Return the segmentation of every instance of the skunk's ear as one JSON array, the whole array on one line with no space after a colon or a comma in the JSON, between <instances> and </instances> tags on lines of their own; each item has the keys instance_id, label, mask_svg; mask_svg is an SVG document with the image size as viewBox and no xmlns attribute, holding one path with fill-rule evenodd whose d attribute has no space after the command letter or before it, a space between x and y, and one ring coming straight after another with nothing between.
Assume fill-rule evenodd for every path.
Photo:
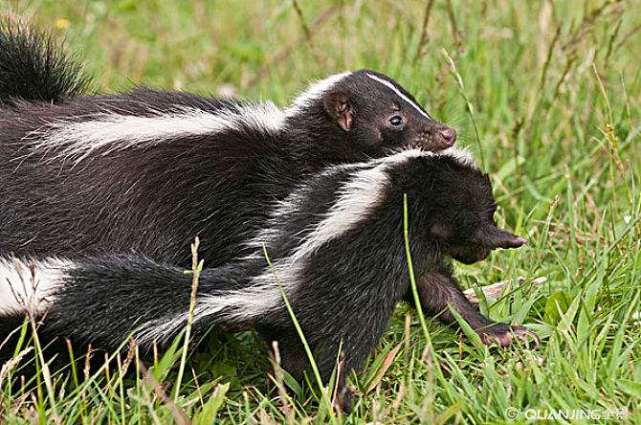
<instances>
[{"instance_id":1,"label":"skunk's ear","mask_svg":"<svg viewBox=\"0 0 641 425\"><path fill-rule=\"evenodd\" d=\"M500 229L494 225L491 225L484 229L481 234L481 240L482 244L491 249L502 248L506 249L513 248L517 248L527 243L527 240L522 237L513 234L504 230Z\"/></svg>"},{"instance_id":2,"label":"skunk's ear","mask_svg":"<svg viewBox=\"0 0 641 425\"><path fill-rule=\"evenodd\" d=\"M353 108L348 95L342 92L331 92L324 97L324 106L326 111L337 123L344 131L348 131L352 128L353 118Z\"/></svg>"}]
</instances>

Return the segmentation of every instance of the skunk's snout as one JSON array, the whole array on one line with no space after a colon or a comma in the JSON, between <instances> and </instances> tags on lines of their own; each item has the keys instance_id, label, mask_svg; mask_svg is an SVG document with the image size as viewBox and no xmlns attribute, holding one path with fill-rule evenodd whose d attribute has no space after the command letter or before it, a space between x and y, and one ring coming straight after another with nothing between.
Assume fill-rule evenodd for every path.
<instances>
[{"instance_id":1,"label":"skunk's snout","mask_svg":"<svg viewBox=\"0 0 641 425\"><path fill-rule=\"evenodd\" d=\"M522 246L527 243L527 240L524 238L510 233L505 231L500 230L500 236L494 240L493 248L512 249L518 248Z\"/></svg>"},{"instance_id":2,"label":"skunk's snout","mask_svg":"<svg viewBox=\"0 0 641 425\"><path fill-rule=\"evenodd\" d=\"M527 242L528 241L524 238L519 236L515 236L512 238L507 239L503 246L500 247L502 248L518 248L526 244Z\"/></svg>"},{"instance_id":3,"label":"skunk's snout","mask_svg":"<svg viewBox=\"0 0 641 425\"><path fill-rule=\"evenodd\" d=\"M438 123L425 128L421 131L416 141L418 145L427 150L436 151L448 148L455 144L457 136L456 132L454 129Z\"/></svg>"},{"instance_id":4,"label":"skunk's snout","mask_svg":"<svg viewBox=\"0 0 641 425\"><path fill-rule=\"evenodd\" d=\"M525 238L515 235L507 231L498 228L493 224L482 229L479 240L482 245L492 250L498 248L509 249L518 248L527 243Z\"/></svg>"},{"instance_id":5,"label":"skunk's snout","mask_svg":"<svg viewBox=\"0 0 641 425\"><path fill-rule=\"evenodd\" d=\"M440 129L438 132L438 137L442 140L443 144L447 146L451 146L455 143L457 135L456 131L452 128L447 127Z\"/></svg>"}]
</instances>

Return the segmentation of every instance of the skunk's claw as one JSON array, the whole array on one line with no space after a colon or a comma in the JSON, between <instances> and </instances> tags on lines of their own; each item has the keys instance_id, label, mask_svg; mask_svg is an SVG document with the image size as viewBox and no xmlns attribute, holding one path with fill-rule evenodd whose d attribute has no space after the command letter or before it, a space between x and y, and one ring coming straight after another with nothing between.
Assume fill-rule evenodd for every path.
<instances>
[{"instance_id":1,"label":"skunk's claw","mask_svg":"<svg viewBox=\"0 0 641 425\"><path fill-rule=\"evenodd\" d=\"M333 407L336 411L344 414L348 414L352 411L352 407L354 395L353 391L346 386L339 388L333 403Z\"/></svg>"},{"instance_id":2,"label":"skunk's claw","mask_svg":"<svg viewBox=\"0 0 641 425\"><path fill-rule=\"evenodd\" d=\"M540 341L539 337L533 332L522 326L511 326L504 324L494 324L492 325L477 331L483 343L488 346L497 345L501 347L506 347L512 344L515 340L519 340L528 344L533 341L535 346L539 345Z\"/></svg>"}]
</instances>

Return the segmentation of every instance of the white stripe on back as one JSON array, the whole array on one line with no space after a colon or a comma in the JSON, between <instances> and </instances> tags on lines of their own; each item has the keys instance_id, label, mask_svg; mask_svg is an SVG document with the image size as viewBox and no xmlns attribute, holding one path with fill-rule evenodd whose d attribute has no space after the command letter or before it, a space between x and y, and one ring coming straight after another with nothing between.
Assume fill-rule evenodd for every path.
<instances>
[{"instance_id":1,"label":"white stripe on back","mask_svg":"<svg viewBox=\"0 0 641 425\"><path fill-rule=\"evenodd\" d=\"M238 129L245 125L267 133L279 131L284 126L285 115L272 102L254 105L238 105L239 111L228 109L212 112L200 109L177 106L174 112L158 112L151 110L152 116L125 115L113 112L95 114L87 117L74 117L70 120L55 121L27 135L24 139L31 140L34 149L43 150L56 149L55 158L73 158L78 162L91 155L94 151L102 149L101 155L138 146L151 146L173 138L180 137L212 135L230 129Z\"/></svg>"},{"instance_id":2,"label":"white stripe on back","mask_svg":"<svg viewBox=\"0 0 641 425\"><path fill-rule=\"evenodd\" d=\"M372 74L367 73L367 76L372 79L379 82L392 90L397 95L406 102L410 105L418 112L423 116L431 120L432 118L424 111L414 102L405 95L395 86L390 82L380 78Z\"/></svg>"}]
</instances>

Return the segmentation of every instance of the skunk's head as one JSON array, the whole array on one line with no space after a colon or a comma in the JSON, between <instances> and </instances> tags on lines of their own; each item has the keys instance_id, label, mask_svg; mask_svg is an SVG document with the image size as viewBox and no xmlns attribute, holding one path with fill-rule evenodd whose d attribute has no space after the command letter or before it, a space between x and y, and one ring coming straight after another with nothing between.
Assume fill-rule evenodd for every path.
<instances>
[{"instance_id":1,"label":"skunk's head","mask_svg":"<svg viewBox=\"0 0 641 425\"><path fill-rule=\"evenodd\" d=\"M526 243L525 239L498 227L494 217L497 206L493 195L489 176L477 169L467 151L452 149L438 155L415 158L409 162L406 179L410 201L416 203L414 209L418 220L417 224L425 231L429 240L436 241L441 252L463 263L468 264L483 260L494 250L500 248L506 249L519 247Z\"/></svg>"},{"instance_id":2,"label":"skunk's head","mask_svg":"<svg viewBox=\"0 0 641 425\"><path fill-rule=\"evenodd\" d=\"M354 72L334 75L312 86L296 100L289 110L290 114L297 114L302 117L308 115L308 123L323 122L328 124L327 129L339 134L341 142L350 144L343 149L363 152L374 157L380 157L391 149L406 147L415 147L435 152L452 146L456 140L455 130L433 119L418 103L414 97L393 80L382 74L368 70L360 70Z\"/></svg>"}]
</instances>

